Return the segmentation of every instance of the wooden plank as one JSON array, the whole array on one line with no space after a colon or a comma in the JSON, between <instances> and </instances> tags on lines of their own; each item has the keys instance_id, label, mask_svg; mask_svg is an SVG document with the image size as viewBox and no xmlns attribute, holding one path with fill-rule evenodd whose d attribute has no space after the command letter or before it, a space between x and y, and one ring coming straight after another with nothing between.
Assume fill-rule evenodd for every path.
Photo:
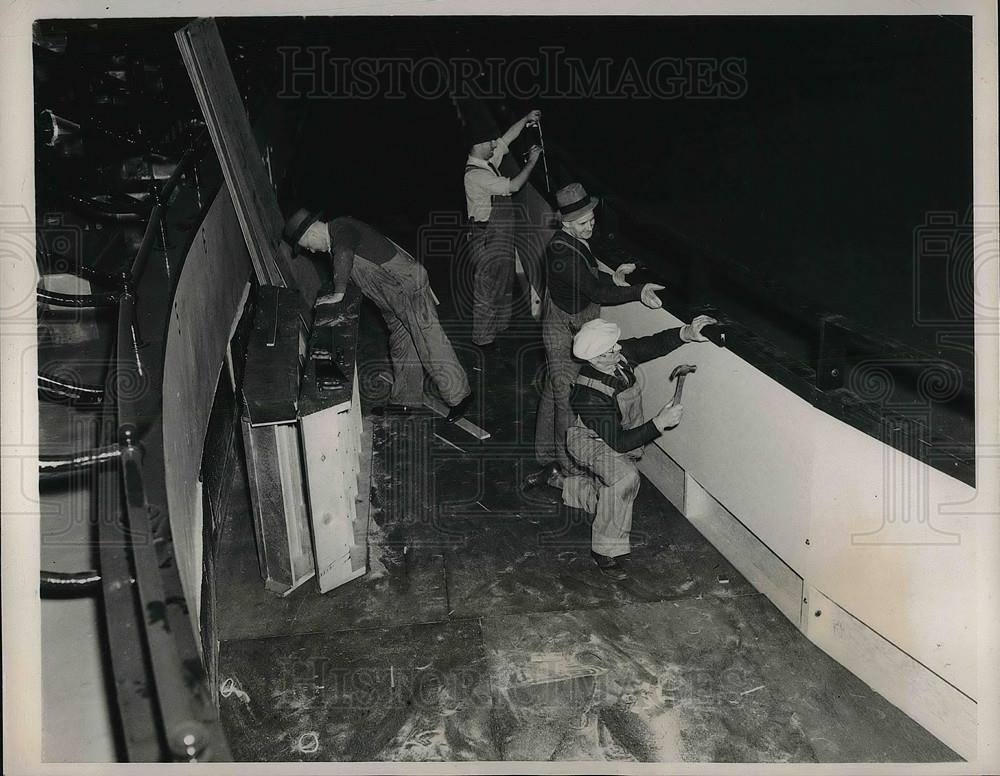
<instances>
[{"instance_id":1,"label":"wooden plank","mask_svg":"<svg viewBox=\"0 0 1000 776\"><path fill-rule=\"evenodd\" d=\"M656 444L651 444L646 446L644 454L638 465L640 471L664 496L679 512L684 513L685 471L671 457Z\"/></svg>"},{"instance_id":2,"label":"wooden plank","mask_svg":"<svg viewBox=\"0 0 1000 776\"><path fill-rule=\"evenodd\" d=\"M292 581L283 516L283 505L280 492L280 479L273 465L266 465L277 460L277 449L272 427L253 427L245 418L242 423L246 453L248 478L249 482L260 573L267 587L274 592L282 593L291 587ZM274 518L279 518L277 526Z\"/></svg>"},{"instance_id":3,"label":"wooden plank","mask_svg":"<svg viewBox=\"0 0 1000 776\"><path fill-rule=\"evenodd\" d=\"M357 479L354 470L359 452L352 433L350 413L331 408L301 417L300 423L313 537L317 582L321 592L327 592L352 577L351 549L355 542L355 531Z\"/></svg>"},{"instance_id":4,"label":"wooden plank","mask_svg":"<svg viewBox=\"0 0 1000 776\"><path fill-rule=\"evenodd\" d=\"M232 196L257 278L261 285L291 286L299 289L310 309L319 287L318 273L308 261L291 261L291 252L281 239L284 221L258 145L252 130L214 19L198 19L174 34L215 147L228 188Z\"/></svg>"},{"instance_id":5,"label":"wooden plank","mask_svg":"<svg viewBox=\"0 0 1000 776\"><path fill-rule=\"evenodd\" d=\"M267 190L274 197L258 150L214 19L199 19L179 30L175 36L219 158L228 187L233 199L258 280L263 285L289 286L290 272L276 260L277 241L268 236L273 232L274 213L278 213L276 200L273 212L267 199ZM280 237L280 224L277 233Z\"/></svg>"},{"instance_id":6,"label":"wooden plank","mask_svg":"<svg viewBox=\"0 0 1000 776\"><path fill-rule=\"evenodd\" d=\"M802 605L801 628L809 639L893 704L963 757L972 761L977 755L977 702L901 650L813 587L807 586Z\"/></svg>"},{"instance_id":7,"label":"wooden plank","mask_svg":"<svg viewBox=\"0 0 1000 776\"><path fill-rule=\"evenodd\" d=\"M490 439L491 433L483 429L465 418L462 418L452 424L480 440ZM446 417L449 410L443 403L431 397L427 397L424 402L425 406L441 417Z\"/></svg>"},{"instance_id":8,"label":"wooden plank","mask_svg":"<svg viewBox=\"0 0 1000 776\"><path fill-rule=\"evenodd\" d=\"M275 286L263 286L258 288L252 329L247 346L245 374L242 391L244 407L253 425L280 422L295 422L299 392L299 377L298 344L299 318L302 308L300 297L292 290Z\"/></svg>"},{"instance_id":9,"label":"wooden plank","mask_svg":"<svg viewBox=\"0 0 1000 776\"><path fill-rule=\"evenodd\" d=\"M314 570L310 532L298 438L299 432L297 426L289 424L284 426L278 425L272 427L276 442L282 499L293 589L310 578Z\"/></svg>"},{"instance_id":10,"label":"wooden plank","mask_svg":"<svg viewBox=\"0 0 1000 776\"><path fill-rule=\"evenodd\" d=\"M762 593L794 624L799 625L803 580L734 516L713 498L691 475L686 475L684 515L714 547L758 590Z\"/></svg>"}]
</instances>

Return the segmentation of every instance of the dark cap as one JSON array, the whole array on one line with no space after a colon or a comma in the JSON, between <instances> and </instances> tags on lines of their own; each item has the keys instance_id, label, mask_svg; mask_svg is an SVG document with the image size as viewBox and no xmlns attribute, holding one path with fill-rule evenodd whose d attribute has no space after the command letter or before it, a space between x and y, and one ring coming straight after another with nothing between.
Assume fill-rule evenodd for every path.
<instances>
[{"instance_id":1,"label":"dark cap","mask_svg":"<svg viewBox=\"0 0 1000 776\"><path fill-rule=\"evenodd\" d=\"M478 144L491 141L499 137L499 133L495 124L491 121L483 119L474 119L469 121L464 130L465 144L469 149Z\"/></svg>"},{"instance_id":2,"label":"dark cap","mask_svg":"<svg viewBox=\"0 0 1000 776\"><path fill-rule=\"evenodd\" d=\"M296 255L300 248L298 241L310 226L318 220L323 215L323 211L311 211L304 208L300 208L293 213L286 221L282 232L282 238L289 244L292 249L292 254Z\"/></svg>"}]
</instances>

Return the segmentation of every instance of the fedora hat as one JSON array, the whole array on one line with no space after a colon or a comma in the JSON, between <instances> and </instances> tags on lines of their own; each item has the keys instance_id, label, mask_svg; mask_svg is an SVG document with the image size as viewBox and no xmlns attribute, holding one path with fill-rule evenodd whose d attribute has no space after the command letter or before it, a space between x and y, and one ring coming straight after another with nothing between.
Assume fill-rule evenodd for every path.
<instances>
[{"instance_id":1,"label":"fedora hat","mask_svg":"<svg viewBox=\"0 0 1000 776\"><path fill-rule=\"evenodd\" d=\"M572 183L556 191L556 199L561 219L565 221L574 221L593 211L599 202L598 198L589 196L583 186L578 183Z\"/></svg>"},{"instance_id":2,"label":"fedora hat","mask_svg":"<svg viewBox=\"0 0 1000 776\"><path fill-rule=\"evenodd\" d=\"M286 221L282 232L282 238L291 246L293 255L297 255L300 249L298 242L307 229L323 215L323 211L311 211L304 208L300 208L293 213Z\"/></svg>"}]
</instances>

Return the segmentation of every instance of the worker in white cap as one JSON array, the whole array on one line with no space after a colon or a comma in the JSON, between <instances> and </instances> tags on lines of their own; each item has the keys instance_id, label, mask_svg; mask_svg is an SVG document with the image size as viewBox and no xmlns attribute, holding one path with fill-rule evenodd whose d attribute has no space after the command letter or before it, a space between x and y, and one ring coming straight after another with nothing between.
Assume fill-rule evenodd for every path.
<instances>
[{"instance_id":1,"label":"worker in white cap","mask_svg":"<svg viewBox=\"0 0 1000 776\"><path fill-rule=\"evenodd\" d=\"M575 418L566 435L566 450L583 473L559 475L552 464L526 478L522 484L523 490L545 484L561 485L563 503L595 515L592 527L592 556L602 572L618 581L628 576L617 558L628 554L633 505L640 483L636 461L641 458L643 447L680 422L683 409L668 403L648 421L644 421L640 383L634 370L637 365L664 355L686 343L708 341L701 331L704 327L718 321L702 314L685 326L666 330L651 336L620 340L620 330L617 324L598 318L584 324L573 339L573 356L585 362L575 380L570 399Z\"/></svg>"}]
</instances>

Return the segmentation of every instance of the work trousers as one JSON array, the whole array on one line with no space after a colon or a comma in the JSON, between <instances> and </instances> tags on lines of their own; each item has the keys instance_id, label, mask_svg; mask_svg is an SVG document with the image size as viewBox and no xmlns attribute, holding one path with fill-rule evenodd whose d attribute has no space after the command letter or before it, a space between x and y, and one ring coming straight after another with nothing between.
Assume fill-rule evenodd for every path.
<instances>
[{"instance_id":1,"label":"work trousers","mask_svg":"<svg viewBox=\"0 0 1000 776\"><path fill-rule=\"evenodd\" d=\"M554 303L546 292L542 308L542 331L546 357L546 376L537 411L534 443L536 459L542 465L554 460L559 462L566 474L579 471L566 452L566 434L575 417L570 405L570 396L573 384L582 365L572 357L573 336L586 323L600 316L600 305L590 304L575 315L565 312Z\"/></svg>"},{"instance_id":2,"label":"work trousers","mask_svg":"<svg viewBox=\"0 0 1000 776\"><path fill-rule=\"evenodd\" d=\"M473 324L472 341L479 346L493 342L498 334L509 327L513 298L512 294L515 271L514 239L513 224L497 218L495 213L487 227L475 227L471 237L470 251L474 269L473 294Z\"/></svg>"},{"instance_id":3,"label":"work trousers","mask_svg":"<svg viewBox=\"0 0 1000 776\"><path fill-rule=\"evenodd\" d=\"M423 266L406 253L399 250L392 259L380 266L356 254L351 277L361 290L380 310L389 330L389 347L394 376L389 402L419 407L424 401L424 371L429 375L444 402L450 406L456 405L471 392L467 375L438 319L427 273Z\"/></svg>"},{"instance_id":4,"label":"work trousers","mask_svg":"<svg viewBox=\"0 0 1000 776\"><path fill-rule=\"evenodd\" d=\"M567 436L567 448L571 457L583 468L583 473L565 477L562 492L563 501L568 506L581 509L595 515L592 527L592 550L601 555L616 557L630 552L629 537L632 523L633 507L640 485L640 477L635 462L638 451L618 454L595 433L586 427L575 425L569 429Z\"/></svg>"}]
</instances>

